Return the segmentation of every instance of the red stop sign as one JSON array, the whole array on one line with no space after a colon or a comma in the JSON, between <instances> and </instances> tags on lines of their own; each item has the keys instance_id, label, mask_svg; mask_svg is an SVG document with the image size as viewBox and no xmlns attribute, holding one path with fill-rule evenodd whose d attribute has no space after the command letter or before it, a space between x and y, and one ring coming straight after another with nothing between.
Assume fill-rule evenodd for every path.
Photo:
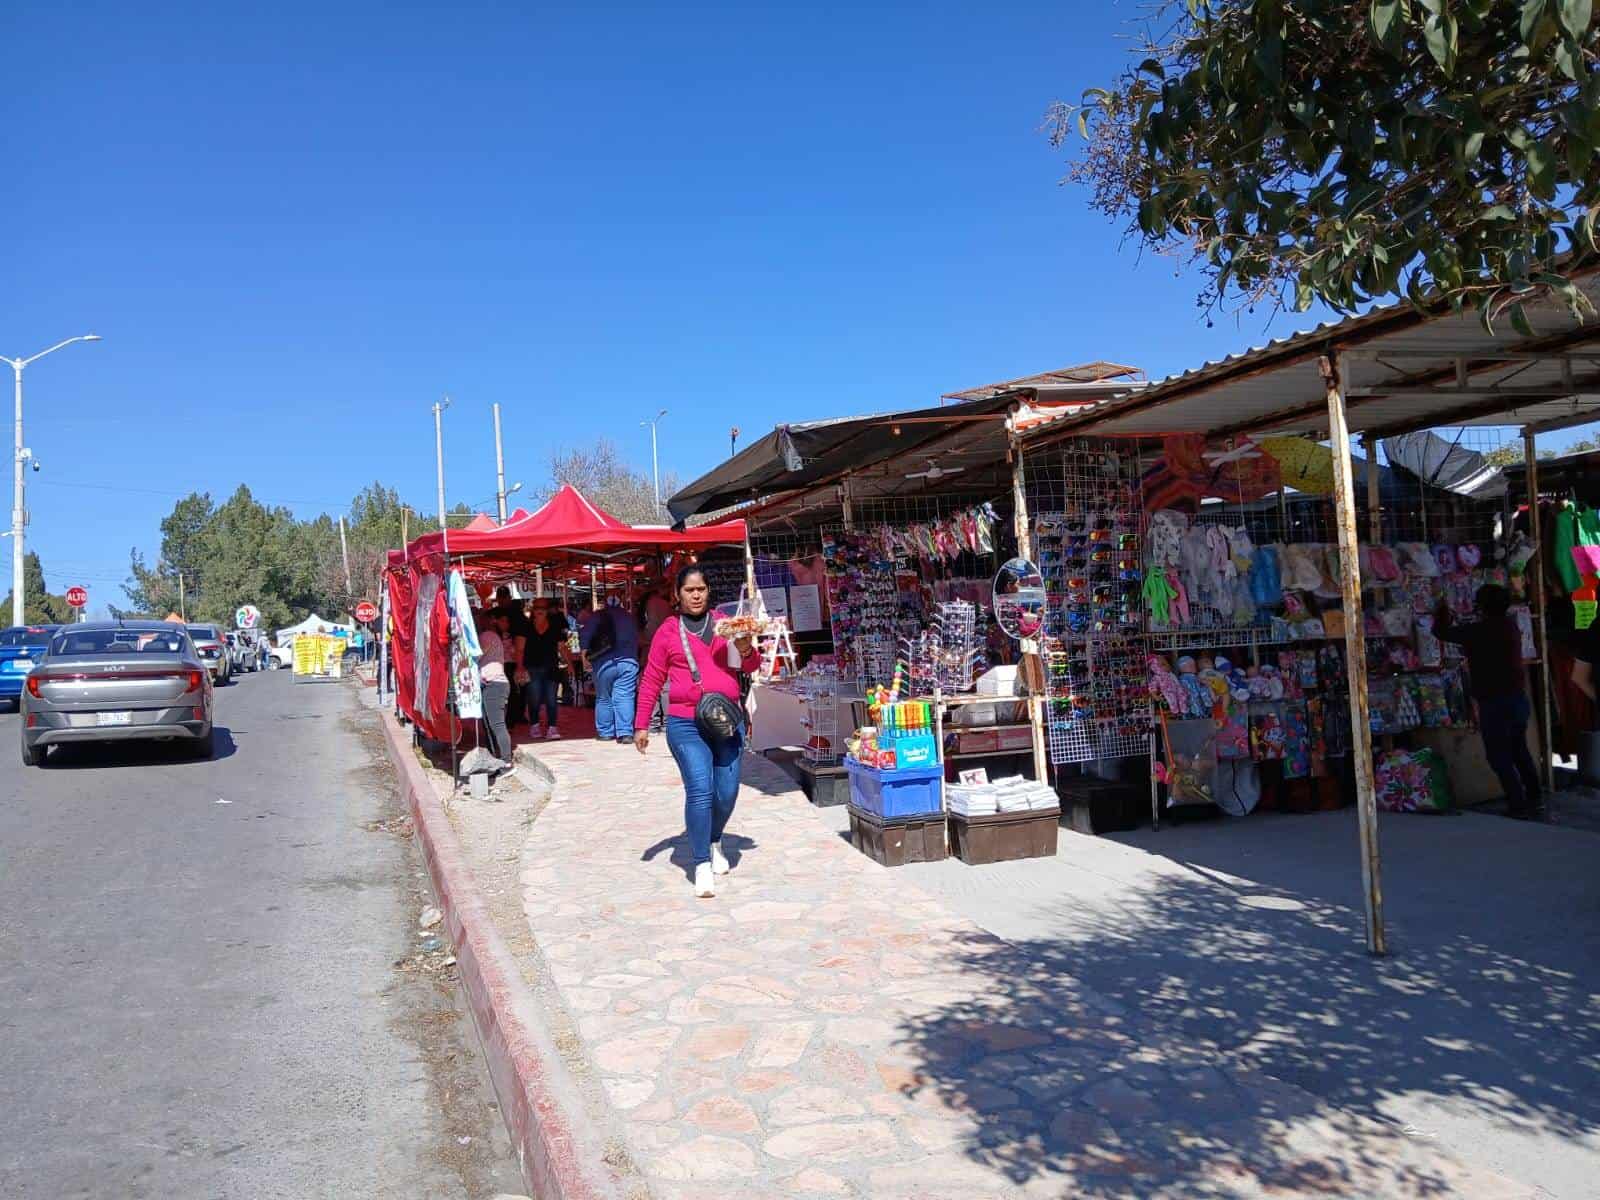
<instances>
[{"instance_id":1,"label":"red stop sign","mask_svg":"<svg viewBox=\"0 0 1600 1200\"><path fill-rule=\"evenodd\" d=\"M77 609L85 608L88 603L88 594L86 589L80 586L72 586L66 591L65 596L67 602L70 607Z\"/></svg>"},{"instance_id":2,"label":"red stop sign","mask_svg":"<svg viewBox=\"0 0 1600 1200\"><path fill-rule=\"evenodd\" d=\"M355 605L354 614L356 621L363 623L370 623L378 618L379 612L377 606L370 601L364 600Z\"/></svg>"}]
</instances>

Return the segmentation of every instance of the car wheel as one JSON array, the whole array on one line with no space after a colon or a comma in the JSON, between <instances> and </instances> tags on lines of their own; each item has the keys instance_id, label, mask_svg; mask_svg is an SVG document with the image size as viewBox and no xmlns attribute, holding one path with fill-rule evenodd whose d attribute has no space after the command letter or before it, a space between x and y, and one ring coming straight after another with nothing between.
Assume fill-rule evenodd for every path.
<instances>
[{"instance_id":1,"label":"car wheel","mask_svg":"<svg viewBox=\"0 0 1600 1200\"><path fill-rule=\"evenodd\" d=\"M192 742L189 748L192 757L198 760L207 761L213 758L214 754L215 733L214 728L209 728L204 736Z\"/></svg>"},{"instance_id":2,"label":"car wheel","mask_svg":"<svg viewBox=\"0 0 1600 1200\"><path fill-rule=\"evenodd\" d=\"M49 748L44 746L31 746L24 737L20 742L21 754L21 759L24 766L37 767L43 766Z\"/></svg>"}]
</instances>

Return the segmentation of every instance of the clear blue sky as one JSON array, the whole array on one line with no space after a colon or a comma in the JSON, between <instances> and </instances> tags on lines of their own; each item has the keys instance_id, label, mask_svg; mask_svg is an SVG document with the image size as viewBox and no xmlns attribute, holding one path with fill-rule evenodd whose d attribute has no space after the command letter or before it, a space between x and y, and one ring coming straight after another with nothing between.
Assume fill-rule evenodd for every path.
<instances>
[{"instance_id":1,"label":"clear blue sky","mask_svg":"<svg viewBox=\"0 0 1600 1200\"><path fill-rule=\"evenodd\" d=\"M85 582L99 606L120 596L130 546L156 549L158 520L191 488L226 496L239 482L303 515L340 510L364 483L379 477L422 508L434 502L431 402L445 391L448 496L488 507L494 490L490 402L503 404L509 475L535 485L552 449L608 436L648 469L649 435L637 423L663 406L662 466L690 479L725 456L730 424L753 436L779 422L935 402L941 392L1096 358L1128 361L1157 376L1292 330L1305 319L1204 326L1191 280L1134 253L1061 177L1064 165L1040 132L1045 107L1113 75L1137 4L619 6L280 4L266 7L25 3L7 9L9 56L0 86L9 150L3 186L8 241L0 300L0 353L27 355L67 335L94 330L104 342L70 348L28 370L28 439L45 468L30 478L31 538L54 589Z\"/></svg>"}]
</instances>

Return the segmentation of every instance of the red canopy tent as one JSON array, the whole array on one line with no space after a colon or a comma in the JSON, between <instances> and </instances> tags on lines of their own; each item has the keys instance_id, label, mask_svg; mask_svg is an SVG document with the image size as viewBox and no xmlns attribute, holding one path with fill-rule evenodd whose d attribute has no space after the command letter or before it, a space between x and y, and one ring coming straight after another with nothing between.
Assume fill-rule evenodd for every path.
<instances>
[{"instance_id":1,"label":"red canopy tent","mask_svg":"<svg viewBox=\"0 0 1600 1200\"><path fill-rule=\"evenodd\" d=\"M433 570L443 558L466 560L461 565L471 575L478 578L527 572L530 568L574 561L599 562L644 554L743 544L746 537L745 521L736 520L679 531L663 526L631 526L592 504L577 489L565 484L541 507L501 526L481 528L476 521L461 530L429 531L410 542L401 560L426 564Z\"/></svg>"},{"instance_id":2,"label":"red canopy tent","mask_svg":"<svg viewBox=\"0 0 1600 1200\"><path fill-rule=\"evenodd\" d=\"M436 737L447 716L440 709L437 683L448 669L448 649L436 633L449 623L441 589L432 581L423 587L425 577L443 578L448 567L458 567L468 579L480 582L530 573L533 569L578 568L603 578L634 574L637 560L746 542L746 524L742 519L680 531L663 526L631 526L593 505L572 486L564 486L533 513L519 512L503 526L482 527L476 520L463 529L424 533L402 550L389 552L387 579L398 698L402 708L424 732ZM415 658L420 637L429 659L430 698L419 706L415 692ZM427 591L433 611L418 614L418 600Z\"/></svg>"}]
</instances>

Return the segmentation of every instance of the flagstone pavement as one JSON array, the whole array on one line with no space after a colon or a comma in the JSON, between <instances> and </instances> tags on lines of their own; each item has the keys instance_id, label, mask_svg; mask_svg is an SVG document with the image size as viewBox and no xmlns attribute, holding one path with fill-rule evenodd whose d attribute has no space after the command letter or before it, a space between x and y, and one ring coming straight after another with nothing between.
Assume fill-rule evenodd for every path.
<instances>
[{"instance_id":1,"label":"flagstone pavement","mask_svg":"<svg viewBox=\"0 0 1600 1200\"><path fill-rule=\"evenodd\" d=\"M678 772L659 736L643 758L631 747L577 739L525 747L556 775L557 790L531 829L521 878L526 915L637 1165L659 1198L871 1197L877 1200L1007 1197L1518 1197L1533 1191L1460 1163L1410 1131L1327 1107L1304 1090L1189 1047L1152 1021L1022 956L1008 943L955 916L898 872L875 865L829 829L778 767L747 755L744 787L725 844L735 867L710 901L691 897Z\"/></svg>"}]
</instances>

